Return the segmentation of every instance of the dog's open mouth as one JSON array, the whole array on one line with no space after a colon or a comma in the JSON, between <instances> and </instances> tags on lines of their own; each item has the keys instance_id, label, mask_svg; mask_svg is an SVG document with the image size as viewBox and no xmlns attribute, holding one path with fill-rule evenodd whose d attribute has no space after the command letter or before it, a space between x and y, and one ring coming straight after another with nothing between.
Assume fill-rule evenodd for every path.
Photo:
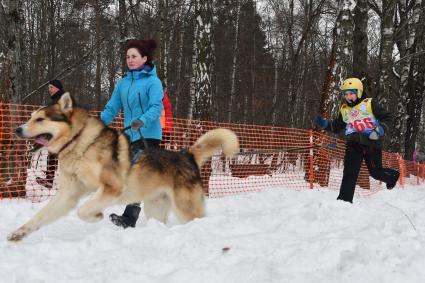
<instances>
[{"instance_id":1,"label":"dog's open mouth","mask_svg":"<svg viewBox=\"0 0 425 283\"><path fill-rule=\"evenodd\" d=\"M45 146L47 146L49 142L53 136L51 134L45 133L47 134L41 134L35 137L35 143Z\"/></svg>"}]
</instances>

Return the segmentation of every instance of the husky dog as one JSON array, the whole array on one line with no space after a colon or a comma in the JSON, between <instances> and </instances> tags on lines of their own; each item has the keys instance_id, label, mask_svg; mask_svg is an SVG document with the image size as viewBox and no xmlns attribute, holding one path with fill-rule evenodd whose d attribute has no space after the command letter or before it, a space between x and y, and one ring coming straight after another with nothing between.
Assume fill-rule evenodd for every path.
<instances>
[{"instance_id":1,"label":"husky dog","mask_svg":"<svg viewBox=\"0 0 425 283\"><path fill-rule=\"evenodd\" d=\"M110 205L144 202L144 210L147 218L154 218L166 223L170 209L174 212L180 222L185 223L193 219L205 216L204 196L201 184L200 167L217 150L221 149L226 156L236 154L239 150L239 144L236 135L228 129L214 129L201 136L187 151L175 152L158 149L147 149L135 164L131 166L130 145L125 134L105 126L99 119L91 116L87 110L77 107L69 93L65 93L57 103L41 108L33 113L27 123L17 128L16 133L19 137L34 138L36 142L46 146L50 153L58 154L61 166L59 188L54 196L32 219L8 236L9 241L18 241L37 229L58 219L66 214L77 205L81 197L87 193L94 192L78 209L78 215L83 221L96 222L103 218L103 210Z\"/></svg>"}]
</instances>

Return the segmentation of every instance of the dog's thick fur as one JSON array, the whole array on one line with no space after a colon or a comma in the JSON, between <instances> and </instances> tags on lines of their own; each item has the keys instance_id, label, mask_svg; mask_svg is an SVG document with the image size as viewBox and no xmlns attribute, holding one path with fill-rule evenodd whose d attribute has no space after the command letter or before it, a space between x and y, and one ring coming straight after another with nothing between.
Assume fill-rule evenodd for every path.
<instances>
[{"instance_id":1,"label":"dog's thick fur","mask_svg":"<svg viewBox=\"0 0 425 283\"><path fill-rule=\"evenodd\" d=\"M44 141L50 153L58 154L60 162L60 180L58 192L32 219L8 236L9 241L18 241L37 229L62 217L75 207L81 197L87 193L94 192L78 209L78 216L88 222L96 222L103 218L103 210L110 205L144 202L144 210L147 218L155 218L165 223L171 208L179 220L184 223L205 215L204 199L199 168L217 150L221 148L225 155L232 155L238 152L239 148L237 137L232 131L225 129L212 130L201 136L187 152L173 152L160 149L147 149L138 161L132 167L130 161L129 142L125 134L104 126L100 120L90 116L87 110L76 107L69 93L65 93L57 103L35 111L28 122L15 130L18 136Z\"/></svg>"}]
</instances>

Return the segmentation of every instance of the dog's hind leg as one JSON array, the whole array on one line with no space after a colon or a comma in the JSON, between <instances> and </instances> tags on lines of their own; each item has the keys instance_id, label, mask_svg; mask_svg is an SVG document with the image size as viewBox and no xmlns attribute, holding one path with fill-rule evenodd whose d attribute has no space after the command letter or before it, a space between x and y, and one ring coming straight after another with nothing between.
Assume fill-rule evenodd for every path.
<instances>
[{"instance_id":1,"label":"dog's hind leg","mask_svg":"<svg viewBox=\"0 0 425 283\"><path fill-rule=\"evenodd\" d=\"M66 188L60 185L60 188L48 203L48 204L41 209L32 219L15 231L8 236L8 241L18 241L25 237L29 234L50 223L60 218L65 215L73 208L77 205L79 198L83 195L82 191L74 190L70 187Z\"/></svg>"},{"instance_id":2,"label":"dog's hind leg","mask_svg":"<svg viewBox=\"0 0 425 283\"><path fill-rule=\"evenodd\" d=\"M144 209L145 215L147 219L153 218L164 223L166 223L168 219L169 212L171 207L171 202L170 198L166 193L162 193L157 197L153 199L149 199L144 201Z\"/></svg>"},{"instance_id":3,"label":"dog's hind leg","mask_svg":"<svg viewBox=\"0 0 425 283\"><path fill-rule=\"evenodd\" d=\"M201 185L197 184L190 188L186 187L175 188L174 192L173 205L173 209L177 217L181 223L186 223L196 218L201 218L205 216L205 210L204 197Z\"/></svg>"}]
</instances>

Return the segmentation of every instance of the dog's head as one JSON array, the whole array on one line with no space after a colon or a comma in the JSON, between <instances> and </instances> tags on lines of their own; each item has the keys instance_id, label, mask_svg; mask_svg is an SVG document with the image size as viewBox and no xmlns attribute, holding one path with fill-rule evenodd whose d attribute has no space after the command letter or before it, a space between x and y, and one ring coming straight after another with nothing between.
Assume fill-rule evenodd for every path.
<instances>
[{"instance_id":1,"label":"dog's head","mask_svg":"<svg viewBox=\"0 0 425 283\"><path fill-rule=\"evenodd\" d=\"M35 138L36 143L46 146L50 150L57 141L63 137L70 136L72 127L71 118L73 110L73 106L74 102L69 93L64 93L57 103L41 108L32 113L30 118L27 122L16 129L15 132L18 137L25 138ZM59 145L53 147L58 147Z\"/></svg>"}]
</instances>

